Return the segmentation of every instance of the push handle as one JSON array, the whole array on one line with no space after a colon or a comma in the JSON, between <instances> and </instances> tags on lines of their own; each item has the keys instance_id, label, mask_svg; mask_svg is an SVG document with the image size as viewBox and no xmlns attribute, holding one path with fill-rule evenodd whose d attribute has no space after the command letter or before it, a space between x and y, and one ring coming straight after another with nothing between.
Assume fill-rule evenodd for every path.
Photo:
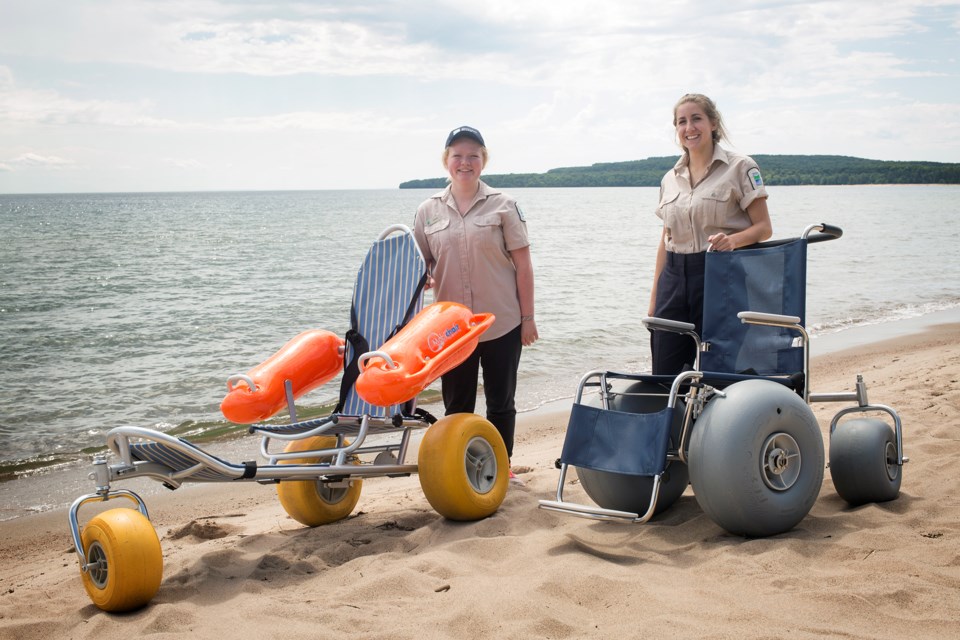
<instances>
[{"instance_id":1,"label":"push handle","mask_svg":"<svg viewBox=\"0 0 960 640\"><path fill-rule=\"evenodd\" d=\"M813 243L827 241L837 239L841 237L843 233L842 229L836 226L823 223L808 226L804 231L802 237L806 239L808 243ZM819 233L810 234L814 231L818 231Z\"/></svg>"},{"instance_id":2,"label":"push handle","mask_svg":"<svg viewBox=\"0 0 960 640\"><path fill-rule=\"evenodd\" d=\"M822 223L808 225L804 230L800 237L810 243L822 242L840 238L843 233L842 229L836 226ZM737 248L737 251L754 249L769 248L785 245L796 241L798 238L788 238L784 239L772 240L757 243Z\"/></svg>"}]
</instances>

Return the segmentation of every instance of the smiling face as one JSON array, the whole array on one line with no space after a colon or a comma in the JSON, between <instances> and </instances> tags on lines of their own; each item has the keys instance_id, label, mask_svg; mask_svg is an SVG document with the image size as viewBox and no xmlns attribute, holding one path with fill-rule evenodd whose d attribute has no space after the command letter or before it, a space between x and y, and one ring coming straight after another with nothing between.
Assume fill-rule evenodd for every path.
<instances>
[{"instance_id":1,"label":"smiling face","mask_svg":"<svg viewBox=\"0 0 960 640\"><path fill-rule=\"evenodd\" d=\"M714 139L714 133L717 129L717 123L711 120L701 106L695 102L684 102L676 107L674 122L678 139L681 145L690 152L712 150Z\"/></svg>"},{"instance_id":2,"label":"smiling face","mask_svg":"<svg viewBox=\"0 0 960 640\"><path fill-rule=\"evenodd\" d=\"M483 147L471 139L464 137L454 141L445 151L445 164L451 179L454 184L468 185L479 181L485 162L485 156Z\"/></svg>"}]
</instances>

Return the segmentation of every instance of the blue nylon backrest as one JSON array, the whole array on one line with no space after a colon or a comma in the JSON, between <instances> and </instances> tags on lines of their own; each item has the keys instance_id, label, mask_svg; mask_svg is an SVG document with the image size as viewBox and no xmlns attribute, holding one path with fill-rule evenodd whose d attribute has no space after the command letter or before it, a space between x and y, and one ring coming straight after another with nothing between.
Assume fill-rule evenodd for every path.
<instances>
[{"instance_id":1,"label":"blue nylon backrest","mask_svg":"<svg viewBox=\"0 0 960 640\"><path fill-rule=\"evenodd\" d=\"M752 370L761 375L785 375L803 371L803 349L791 345L798 334L780 328L743 324L737 316L740 311L748 311L797 316L805 323L806 272L807 240L800 239L783 245L729 252L708 252L706 259L704 297L703 340L710 343L710 350L701 355L701 368L705 371L736 373Z\"/></svg>"},{"instance_id":2,"label":"blue nylon backrest","mask_svg":"<svg viewBox=\"0 0 960 640\"><path fill-rule=\"evenodd\" d=\"M427 268L411 233L404 233L399 235L392 235L373 244L359 270L354 290L353 307L356 317L356 330L367 339L370 350L378 350L397 326L404 324L404 316L415 295L417 299L411 317L422 309L422 292L418 291L418 285ZM388 417L400 412L400 405L383 408L367 403L351 387L348 391L341 413L345 415L366 415ZM348 341L344 362L351 362L353 355L353 350Z\"/></svg>"}]
</instances>

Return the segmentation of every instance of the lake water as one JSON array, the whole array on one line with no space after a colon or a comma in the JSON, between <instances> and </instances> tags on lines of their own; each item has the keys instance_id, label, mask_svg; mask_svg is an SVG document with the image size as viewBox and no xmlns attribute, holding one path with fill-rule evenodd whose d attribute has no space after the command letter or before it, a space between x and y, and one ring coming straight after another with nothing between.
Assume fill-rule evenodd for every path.
<instances>
[{"instance_id":1,"label":"lake water","mask_svg":"<svg viewBox=\"0 0 960 640\"><path fill-rule=\"evenodd\" d=\"M371 242L384 227L397 222L412 225L416 207L432 190L46 195L0 196L0 476L15 477L36 463L48 466L89 458L83 451L102 446L107 430L125 424L196 432L226 426L218 410L229 374L247 371L305 328L325 328L342 335L348 327L350 297L357 268ZM541 340L522 354L518 404L523 411L574 393L580 374L591 368L641 371L649 369L648 340L640 322L646 311L660 226L654 214L657 188L511 189L526 211L536 276L537 317ZM808 223L825 222L844 228L844 238L809 248L808 327L815 336L960 306L959 186L770 187L770 207L776 237L797 236ZM305 407L320 406L337 395L335 380L297 402Z\"/></svg>"}]
</instances>

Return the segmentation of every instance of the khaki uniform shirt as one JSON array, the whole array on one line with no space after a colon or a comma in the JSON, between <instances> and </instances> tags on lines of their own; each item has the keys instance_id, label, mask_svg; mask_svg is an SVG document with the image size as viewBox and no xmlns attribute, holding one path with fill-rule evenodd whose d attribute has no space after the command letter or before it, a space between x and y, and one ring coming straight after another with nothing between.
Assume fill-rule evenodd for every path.
<instances>
[{"instance_id":1,"label":"khaki uniform shirt","mask_svg":"<svg viewBox=\"0 0 960 640\"><path fill-rule=\"evenodd\" d=\"M695 186L691 185L688 154L684 154L672 169L662 179L657 214L663 221L666 232L664 240L666 251L686 254L706 251L709 245L707 238L716 233L732 234L747 228L752 224L746 209L755 199L768 197L757 164L749 157L728 152L715 144L713 160L704 178Z\"/></svg>"},{"instance_id":2,"label":"khaki uniform shirt","mask_svg":"<svg viewBox=\"0 0 960 640\"><path fill-rule=\"evenodd\" d=\"M516 269L509 252L529 245L524 217L515 199L481 182L478 192L466 214L461 216L449 187L419 205L414 224L414 235L428 265L433 264L432 273L435 282L434 297L435 301L451 301L464 304L475 313L493 313L496 317L494 324L481 336L481 341L488 341L502 336L520 325L520 306L516 280Z\"/></svg>"}]
</instances>

